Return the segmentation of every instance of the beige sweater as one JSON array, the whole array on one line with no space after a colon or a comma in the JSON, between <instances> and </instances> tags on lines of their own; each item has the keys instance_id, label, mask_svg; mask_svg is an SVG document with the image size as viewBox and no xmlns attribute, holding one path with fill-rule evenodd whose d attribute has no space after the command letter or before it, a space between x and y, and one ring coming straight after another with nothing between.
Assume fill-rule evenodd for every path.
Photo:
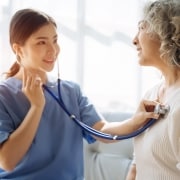
<instances>
[{"instance_id":1,"label":"beige sweater","mask_svg":"<svg viewBox=\"0 0 180 180\"><path fill-rule=\"evenodd\" d=\"M138 136L134 139L135 160L137 171L136 180L180 180L180 88L177 89L166 98L166 104L170 105L170 111L166 117L157 121L153 126L148 129L142 134ZM146 94L145 98L153 100L157 99L157 93L160 85L157 85Z\"/></svg>"}]
</instances>

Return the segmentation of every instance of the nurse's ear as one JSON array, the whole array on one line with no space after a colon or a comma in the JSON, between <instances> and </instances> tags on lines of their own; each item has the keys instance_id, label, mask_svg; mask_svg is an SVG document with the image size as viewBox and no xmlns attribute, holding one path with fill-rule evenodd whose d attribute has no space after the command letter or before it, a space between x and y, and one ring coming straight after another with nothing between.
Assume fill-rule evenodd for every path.
<instances>
[{"instance_id":1,"label":"nurse's ear","mask_svg":"<svg viewBox=\"0 0 180 180\"><path fill-rule=\"evenodd\" d=\"M20 58L17 59L22 59L23 55L21 47L18 43L14 43L12 46L12 48L13 52L17 55L15 56Z\"/></svg>"}]
</instances>

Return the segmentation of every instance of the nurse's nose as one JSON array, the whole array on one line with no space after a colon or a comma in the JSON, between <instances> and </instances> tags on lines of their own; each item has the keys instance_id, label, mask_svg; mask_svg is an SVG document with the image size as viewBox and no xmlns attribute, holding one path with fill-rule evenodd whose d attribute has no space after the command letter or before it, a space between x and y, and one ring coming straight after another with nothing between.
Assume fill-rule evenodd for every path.
<instances>
[{"instance_id":1,"label":"nurse's nose","mask_svg":"<svg viewBox=\"0 0 180 180\"><path fill-rule=\"evenodd\" d=\"M48 49L48 55L52 55L56 54L58 50L57 51L56 45L52 44L49 44Z\"/></svg>"}]
</instances>

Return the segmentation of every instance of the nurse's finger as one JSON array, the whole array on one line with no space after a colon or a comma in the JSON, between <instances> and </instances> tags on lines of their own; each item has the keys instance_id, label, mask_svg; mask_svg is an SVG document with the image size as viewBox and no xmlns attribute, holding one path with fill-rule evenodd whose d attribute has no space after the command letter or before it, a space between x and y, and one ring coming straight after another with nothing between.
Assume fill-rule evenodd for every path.
<instances>
[{"instance_id":1,"label":"nurse's finger","mask_svg":"<svg viewBox=\"0 0 180 180\"><path fill-rule=\"evenodd\" d=\"M143 99L143 101L142 99L143 103L145 106L150 105L154 105L154 106L161 103L157 102L159 101L153 100L149 100Z\"/></svg>"},{"instance_id":2,"label":"nurse's finger","mask_svg":"<svg viewBox=\"0 0 180 180\"><path fill-rule=\"evenodd\" d=\"M159 120L160 115L154 112L154 111L152 112L146 112L146 116L148 120L149 119L152 118L157 120L158 118Z\"/></svg>"},{"instance_id":3,"label":"nurse's finger","mask_svg":"<svg viewBox=\"0 0 180 180\"><path fill-rule=\"evenodd\" d=\"M142 100L144 101L142 102L146 111L149 112L153 112L156 106L159 105L159 102L155 101L146 100Z\"/></svg>"},{"instance_id":4,"label":"nurse's finger","mask_svg":"<svg viewBox=\"0 0 180 180\"><path fill-rule=\"evenodd\" d=\"M42 85L42 81L40 77L37 75L36 74L33 78L33 82L32 85L36 87L38 87Z\"/></svg>"}]
</instances>

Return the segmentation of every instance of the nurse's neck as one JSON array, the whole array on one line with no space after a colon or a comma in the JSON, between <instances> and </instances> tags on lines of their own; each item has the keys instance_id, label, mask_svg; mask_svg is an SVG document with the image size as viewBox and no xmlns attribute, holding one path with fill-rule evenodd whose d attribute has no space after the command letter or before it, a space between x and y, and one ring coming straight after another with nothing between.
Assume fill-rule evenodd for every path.
<instances>
[{"instance_id":1,"label":"nurse's neck","mask_svg":"<svg viewBox=\"0 0 180 180\"><path fill-rule=\"evenodd\" d=\"M46 72L45 72L35 69L30 68L20 67L19 71L13 76L18 79L23 80L23 76L32 76L36 77L35 76L40 78L43 84L46 84L47 80L47 76Z\"/></svg>"}]
</instances>

